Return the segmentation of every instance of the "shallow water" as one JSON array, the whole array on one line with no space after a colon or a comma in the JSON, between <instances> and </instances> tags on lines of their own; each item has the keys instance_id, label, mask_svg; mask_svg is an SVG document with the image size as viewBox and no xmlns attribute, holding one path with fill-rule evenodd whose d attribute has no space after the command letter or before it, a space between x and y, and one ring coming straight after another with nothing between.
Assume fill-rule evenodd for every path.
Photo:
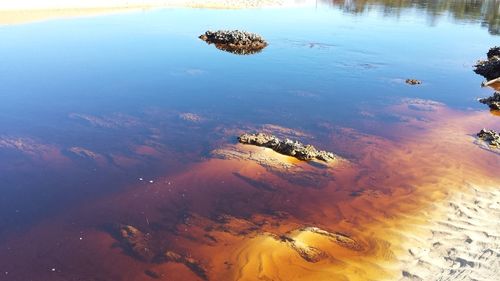
<instances>
[{"instance_id":1,"label":"shallow water","mask_svg":"<svg viewBox=\"0 0 500 281\"><path fill-rule=\"evenodd\" d=\"M490 22L473 12L463 19L452 10L428 10L424 0L415 8L385 6L379 0L353 10L346 2L334 2L306 8L239 10L171 9L0 27L0 183L0 273L0 280L149 280L155 276L169 280L197 280L203 277L185 263L143 262L117 241L111 223L131 224L148 234L158 257L169 249L200 262L210 280L298 280L397 278L377 263L392 262L402 240L389 229L409 227L402 217L425 207L463 185L473 184L498 186L499 154L484 148L472 136L483 127L500 130L498 118L475 100L492 93L491 89L478 87L483 79L472 72L472 64L500 41L493 31L499 16L487 12ZM288 170L247 158L231 158L224 154L235 149L236 138L241 132L262 130L294 138L340 154L344 160L329 167L310 165L258 150L251 155L275 158L292 166ZM260 33L271 43L262 53L245 57L223 52L197 39L206 29L237 28ZM268 233L300 237L332 258L316 263L309 262ZM350 237L361 246L355 250L327 242L309 233L293 232L308 225ZM406 77L424 81L419 87L404 84Z\"/></svg>"}]
</instances>

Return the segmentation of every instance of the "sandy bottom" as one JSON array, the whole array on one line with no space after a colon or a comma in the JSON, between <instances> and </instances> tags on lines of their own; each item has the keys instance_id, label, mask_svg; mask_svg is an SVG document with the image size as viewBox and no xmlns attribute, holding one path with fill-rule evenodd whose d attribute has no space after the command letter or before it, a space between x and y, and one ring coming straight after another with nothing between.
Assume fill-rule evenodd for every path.
<instances>
[{"instance_id":1,"label":"sandy bottom","mask_svg":"<svg viewBox=\"0 0 500 281\"><path fill-rule=\"evenodd\" d=\"M409 257L402 270L403 280L497 280L500 269L500 192L496 189L486 190L475 187L469 187L466 191L462 192L439 204L430 212L421 216L425 218L422 225L415 226L415 232L402 234L409 237L411 245L408 249Z\"/></svg>"},{"instance_id":2,"label":"sandy bottom","mask_svg":"<svg viewBox=\"0 0 500 281\"><path fill-rule=\"evenodd\" d=\"M326 141L319 148L335 151L345 158L329 166L298 161L268 149L241 145L229 140L245 131L265 131L282 137L299 138L316 145L313 134L275 125L222 126L213 129L221 140L206 157L174 173L152 178L137 179L130 189L85 204L41 222L21 235L7 238L0 252L0 280L16 281L35 280L43 281L98 280L146 281L155 276L160 280L194 281L211 280L267 281L274 280L354 281L385 280L496 280L500 266L500 228L499 154L477 143L474 136L479 124L497 129L496 117L485 111L455 111L433 100L406 99L392 106L363 111L361 117L368 126L388 130L385 138L329 123L320 123ZM40 160L44 167L60 163L68 166L74 158L85 158L105 169L107 157L81 147L64 148L23 139L11 139L0 137L0 148L18 151ZM145 248L156 257L145 261L139 246L133 251L106 226L117 223L129 225L143 232ZM100 117L73 113L70 118L105 128L141 124L140 120L124 119L123 115ZM139 163L144 153L152 157L160 150L170 154L157 154L162 159L175 158L175 154L151 140L130 150L140 154L129 158ZM171 120L185 120L194 124L203 123L204 116L192 114L172 115ZM387 118L388 111L395 122L389 128L378 120ZM171 251L181 258L167 261L163 258ZM70 151L73 158L65 158L64 151Z\"/></svg>"}]
</instances>

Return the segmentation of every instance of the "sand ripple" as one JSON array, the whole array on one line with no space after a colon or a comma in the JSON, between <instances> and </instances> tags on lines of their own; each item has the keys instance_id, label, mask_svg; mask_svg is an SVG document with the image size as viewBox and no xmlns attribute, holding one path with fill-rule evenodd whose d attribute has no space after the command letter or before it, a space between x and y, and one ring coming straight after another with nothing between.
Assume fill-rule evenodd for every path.
<instances>
[{"instance_id":1,"label":"sand ripple","mask_svg":"<svg viewBox=\"0 0 500 281\"><path fill-rule=\"evenodd\" d=\"M500 269L500 194L499 190L487 191L482 191L476 188L470 188L470 192L460 194L452 198L449 202L441 204L436 211L440 214L446 214L441 218L430 218L429 223L426 227L430 235L425 239L419 241L419 246L415 246L408 249L411 257L403 269L403 276L400 280L438 280L442 281L449 280L497 280Z\"/></svg>"}]
</instances>

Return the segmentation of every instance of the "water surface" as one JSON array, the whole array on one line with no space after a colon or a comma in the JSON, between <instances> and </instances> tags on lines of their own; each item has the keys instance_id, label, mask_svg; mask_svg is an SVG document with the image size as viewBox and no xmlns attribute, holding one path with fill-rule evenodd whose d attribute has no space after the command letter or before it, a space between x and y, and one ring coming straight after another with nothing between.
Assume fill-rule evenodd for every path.
<instances>
[{"instance_id":1,"label":"water surface","mask_svg":"<svg viewBox=\"0 0 500 281\"><path fill-rule=\"evenodd\" d=\"M369 249L359 254L335 248L339 260L358 256L356 265L386 258L372 248L390 249L362 234L367 228L376 231L386 220L443 195L425 196L409 205L395 203L401 194L423 194L422 190L442 191L442 187L469 181L490 184L498 183L498 155L475 145L472 135L484 126L500 130L498 119L475 100L491 93L491 89L479 88L482 79L472 72L473 63L498 42L498 1L489 1L467 8L466 1L450 1L432 8L428 1L412 1L413 5L392 6L380 0L361 5L348 1L332 1L305 8L238 10L170 9L0 27L0 183L0 273L0 280L151 280L150 269L164 279L197 280L201 277L181 263L142 262L118 243L107 225L115 223L130 224L152 235L157 251L173 250L200 261L211 280L250 280L255 265L242 266L241 261L267 255L261 249L274 249L274 242L257 240L265 231L280 235L308 225L348 234ZM340 154L347 162L327 170L301 163L300 172L288 174L248 160L221 159L212 151L234 145L239 132L263 130L298 139ZM270 45L260 54L245 57L223 52L196 38L207 29L244 29L264 35ZM294 274L286 280L318 280L341 273L355 280L387 274L371 267L363 274L339 271L334 265L311 265L298 258L286 264ZM260 272L260 279L275 278L281 275L272 270ZM424 81L419 87L404 84L406 77ZM300 267L321 273L308 276Z\"/></svg>"}]
</instances>

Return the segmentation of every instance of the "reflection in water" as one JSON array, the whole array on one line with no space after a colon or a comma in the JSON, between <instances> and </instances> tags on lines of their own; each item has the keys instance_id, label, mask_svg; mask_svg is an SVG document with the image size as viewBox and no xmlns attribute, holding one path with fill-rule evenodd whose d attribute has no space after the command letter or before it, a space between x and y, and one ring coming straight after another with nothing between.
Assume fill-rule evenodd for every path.
<instances>
[{"instance_id":1,"label":"reflection in water","mask_svg":"<svg viewBox=\"0 0 500 281\"><path fill-rule=\"evenodd\" d=\"M346 12L357 13L363 13L372 9L382 9L385 15L390 16L401 16L401 12L405 9L413 8L426 12L432 23L436 22L440 17L449 14L456 20L463 21L480 21L484 27L485 25L491 34L500 35L500 2L497 0L482 0L478 1L464 0L395 0L320 0L339 7Z\"/></svg>"},{"instance_id":2,"label":"reflection in water","mask_svg":"<svg viewBox=\"0 0 500 281\"><path fill-rule=\"evenodd\" d=\"M260 48L242 48L229 44L215 44L215 47L220 50L239 55L249 55L256 54L262 52L263 48L259 47Z\"/></svg>"}]
</instances>

